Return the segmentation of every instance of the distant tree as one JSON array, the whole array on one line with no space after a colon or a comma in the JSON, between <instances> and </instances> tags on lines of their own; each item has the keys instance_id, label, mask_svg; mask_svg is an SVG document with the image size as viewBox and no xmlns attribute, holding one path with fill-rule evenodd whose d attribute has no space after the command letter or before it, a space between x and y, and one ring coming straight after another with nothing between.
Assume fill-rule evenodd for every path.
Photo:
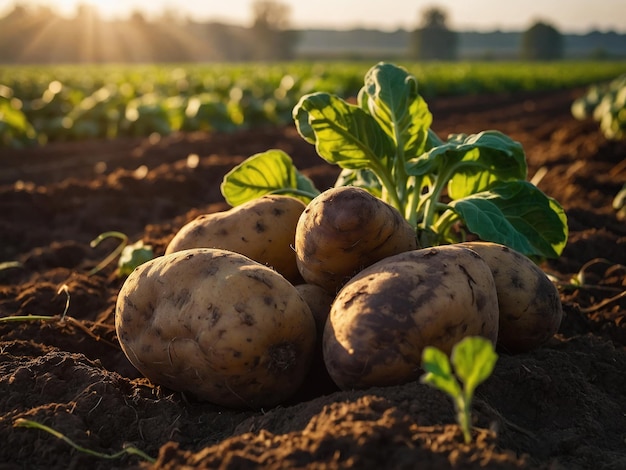
<instances>
[{"instance_id":1,"label":"distant tree","mask_svg":"<svg viewBox=\"0 0 626 470\"><path fill-rule=\"evenodd\" d=\"M133 26L137 27L146 26L148 23L143 13L139 10L133 10L130 15L129 22L134 25Z\"/></svg>"},{"instance_id":2,"label":"distant tree","mask_svg":"<svg viewBox=\"0 0 626 470\"><path fill-rule=\"evenodd\" d=\"M279 2L270 0L255 0L252 5L253 13L253 24L251 30L251 38L253 54L253 58L259 60L287 60L292 59L297 38L297 32L288 29L290 21L290 10L288 6Z\"/></svg>"},{"instance_id":3,"label":"distant tree","mask_svg":"<svg viewBox=\"0 0 626 470\"><path fill-rule=\"evenodd\" d=\"M76 19L80 21L100 21L98 10L96 6L86 3L81 2L77 4L76 11Z\"/></svg>"},{"instance_id":4,"label":"distant tree","mask_svg":"<svg viewBox=\"0 0 626 470\"><path fill-rule=\"evenodd\" d=\"M458 42L457 33L449 29L447 25L447 16L445 11L437 7L432 7L425 10L422 15L421 26L413 32L411 48L413 57L419 60L454 60L457 56L457 46Z\"/></svg>"},{"instance_id":5,"label":"distant tree","mask_svg":"<svg viewBox=\"0 0 626 470\"><path fill-rule=\"evenodd\" d=\"M521 44L521 57L526 60L554 60L563 58L564 54L564 40L562 34L552 25L540 21L534 23L530 28L523 33Z\"/></svg>"},{"instance_id":6,"label":"distant tree","mask_svg":"<svg viewBox=\"0 0 626 470\"><path fill-rule=\"evenodd\" d=\"M64 53L68 55L67 61L92 62L102 62L103 58L103 43L98 38L102 26L97 7L93 5L81 2L76 6L76 15L72 23L68 28L72 30L74 43L70 42L72 37L65 36Z\"/></svg>"}]
</instances>

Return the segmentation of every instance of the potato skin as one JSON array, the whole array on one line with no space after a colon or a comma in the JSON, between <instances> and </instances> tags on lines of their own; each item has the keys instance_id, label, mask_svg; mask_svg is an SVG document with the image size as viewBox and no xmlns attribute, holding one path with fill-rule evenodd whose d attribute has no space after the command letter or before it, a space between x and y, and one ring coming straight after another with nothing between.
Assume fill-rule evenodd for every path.
<instances>
[{"instance_id":1,"label":"potato skin","mask_svg":"<svg viewBox=\"0 0 626 470\"><path fill-rule=\"evenodd\" d=\"M297 265L304 280L308 283L319 285L334 295L347 280L364 268L386 257L417 248L416 232L396 209L359 187L344 186L327 190L311 201L300 217L296 229L295 242Z\"/></svg>"},{"instance_id":2,"label":"potato skin","mask_svg":"<svg viewBox=\"0 0 626 470\"><path fill-rule=\"evenodd\" d=\"M344 390L406 383L421 376L421 356L425 346L434 346L449 354L455 344L466 336L477 335L485 337L495 344L498 330L498 306L494 280L487 264L472 250L452 245L410 251L389 257L361 271L340 290L333 304L323 335L323 354L328 372L339 387Z\"/></svg>"},{"instance_id":3,"label":"potato skin","mask_svg":"<svg viewBox=\"0 0 626 470\"><path fill-rule=\"evenodd\" d=\"M314 351L316 336L315 323L310 310L293 285L273 270L242 255L219 249L198 248L177 252L154 259L136 268L123 284L117 299L115 318L116 331L123 350L132 364L150 380L175 390L188 392L199 399L233 408L257 408L273 406L290 397L300 385L308 372Z\"/></svg>"},{"instance_id":4,"label":"potato skin","mask_svg":"<svg viewBox=\"0 0 626 470\"><path fill-rule=\"evenodd\" d=\"M499 325L498 347L508 353L520 353L529 351L546 343L559 329L563 314L562 306L557 288L540 268L526 256L504 245L488 242L466 242L461 244L474 250L485 260L492 270L497 290L500 315Z\"/></svg>"},{"instance_id":5,"label":"potato skin","mask_svg":"<svg viewBox=\"0 0 626 470\"><path fill-rule=\"evenodd\" d=\"M303 283L295 286L303 299L309 306L315 320L318 335L321 342L321 336L333 302L334 300L334 296L321 287L313 284Z\"/></svg>"},{"instance_id":6,"label":"potato skin","mask_svg":"<svg viewBox=\"0 0 626 470\"><path fill-rule=\"evenodd\" d=\"M186 249L203 247L224 249L242 254L260 263L272 267L293 283L301 281L293 248L295 241L295 234L297 222L306 205L301 201L292 197L276 195L267 195L226 211L202 215L182 227L175 235L168 245L164 253L168 254Z\"/></svg>"}]
</instances>

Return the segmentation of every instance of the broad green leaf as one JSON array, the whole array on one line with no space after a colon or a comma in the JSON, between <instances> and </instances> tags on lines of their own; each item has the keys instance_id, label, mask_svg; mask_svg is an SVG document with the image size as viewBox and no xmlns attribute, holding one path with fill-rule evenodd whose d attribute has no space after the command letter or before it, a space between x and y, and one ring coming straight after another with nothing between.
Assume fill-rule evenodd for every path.
<instances>
[{"instance_id":1,"label":"broad green leaf","mask_svg":"<svg viewBox=\"0 0 626 470\"><path fill-rule=\"evenodd\" d=\"M321 157L330 163L338 165L343 168L355 169L368 168L387 168L394 151L392 141L381 129L374 118L358 107L350 104L335 96L327 93L315 93L304 96L295 107L293 113L297 129L301 136L310 143L315 144L317 152Z\"/></svg>"},{"instance_id":2,"label":"broad green leaf","mask_svg":"<svg viewBox=\"0 0 626 470\"><path fill-rule=\"evenodd\" d=\"M3 145L18 147L29 142L34 142L36 136L36 132L24 113L12 105L11 101L0 96L0 147Z\"/></svg>"},{"instance_id":3,"label":"broad green leaf","mask_svg":"<svg viewBox=\"0 0 626 470\"><path fill-rule=\"evenodd\" d=\"M454 346L451 356L451 361L454 367L455 373L464 384L465 391L471 396L478 385L487 379L491 374L498 358L493 345L488 339L476 336L477 337L467 337Z\"/></svg>"},{"instance_id":4,"label":"broad green leaf","mask_svg":"<svg viewBox=\"0 0 626 470\"><path fill-rule=\"evenodd\" d=\"M460 134L452 135L446 143L433 148L422 156L409 163L407 170L409 174L419 175L433 173L451 176L448 186L448 195L453 199L459 199L484 190L495 181L505 181L515 179L526 180L527 170L525 155L521 144L498 131L492 130L470 135Z\"/></svg>"},{"instance_id":5,"label":"broad green leaf","mask_svg":"<svg viewBox=\"0 0 626 470\"><path fill-rule=\"evenodd\" d=\"M343 169L335 183L335 187L348 186L354 186L362 188L374 195L380 198L382 194L382 185L374 173L367 169L352 170L350 169Z\"/></svg>"},{"instance_id":6,"label":"broad green leaf","mask_svg":"<svg viewBox=\"0 0 626 470\"><path fill-rule=\"evenodd\" d=\"M532 184L525 181L510 181L494 184L485 191L451 202L450 206L458 213L470 232L478 235L480 239L506 245L528 256L556 258L561 254L567 242L568 230L566 214L556 200L547 196Z\"/></svg>"},{"instance_id":7,"label":"broad green leaf","mask_svg":"<svg viewBox=\"0 0 626 470\"><path fill-rule=\"evenodd\" d=\"M432 122L432 116L425 101L418 93L418 84L416 78L408 73L404 68L391 64L381 62L369 70L365 76L364 85L360 93L359 102L362 107L366 106L370 113L376 120L380 126L395 143L400 155L405 155L412 157L420 155L424 152L429 129Z\"/></svg>"},{"instance_id":8,"label":"broad green leaf","mask_svg":"<svg viewBox=\"0 0 626 470\"><path fill-rule=\"evenodd\" d=\"M461 393L461 388L456 378L452 372L451 366L447 355L435 347L425 347L422 354L422 367L426 373L420 378L420 382L428 384L437 388L453 397L458 397Z\"/></svg>"},{"instance_id":9,"label":"broad green leaf","mask_svg":"<svg viewBox=\"0 0 626 470\"><path fill-rule=\"evenodd\" d=\"M221 184L221 191L227 203L234 207L260 197L267 194L284 194L299 198L307 203L316 196L319 192L308 178L297 171L290 156L281 150L273 149L253 155L227 173Z\"/></svg>"},{"instance_id":10,"label":"broad green leaf","mask_svg":"<svg viewBox=\"0 0 626 470\"><path fill-rule=\"evenodd\" d=\"M475 147L465 154L458 170L450 181L448 187L448 195L453 199L458 199L483 190L495 181L505 181L515 179L525 180L527 176L527 167L525 154L522 145L498 131L485 131L478 134L467 137L461 147Z\"/></svg>"}]
</instances>

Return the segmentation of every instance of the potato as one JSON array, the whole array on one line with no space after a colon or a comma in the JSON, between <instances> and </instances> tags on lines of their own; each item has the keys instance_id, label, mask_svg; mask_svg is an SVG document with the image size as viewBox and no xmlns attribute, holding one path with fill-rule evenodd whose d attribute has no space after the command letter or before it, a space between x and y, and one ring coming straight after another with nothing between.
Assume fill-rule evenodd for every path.
<instances>
[{"instance_id":1,"label":"potato","mask_svg":"<svg viewBox=\"0 0 626 470\"><path fill-rule=\"evenodd\" d=\"M305 283L303 284L298 284L295 286L303 299L308 305L314 317L318 334L320 338L330 311L331 306L334 300L334 296L320 286Z\"/></svg>"},{"instance_id":2,"label":"potato","mask_svg":"<svg viewBox=\"0 0 626 470\"><path fill-rule=\"evenodd\" d=\"M347 280L364 268L386 257L417 248L416 232L396 209L361 188L346 186L329 189L311 201L300 217L296 227L295 244L297 265L304 280L308 283L319 285L334 295Z\"/></svg>"},{"instance_id":3,"label":"potato","mask_svg":"<svg viewBox=\"0 0 626 470\"><path fill-rule=\"evenodd\" d=\"M150 380L175 390L187 392L202 400L229 407L261 408L276 405L291 396L301 384L309 370L315 345L316 329L311 311L294 286L273 270L242 255L219 249L198 248L177 252L153 259L135 269L123 284L117 300L115 318L116 331L123 350L132 364Z\"/></svg>"},{"instance_id":4,"label":"potato","mask_svg":"<svg viewBox=\"0 0 626 470\"><path fill-rule=\"evenodd\" d=\"M418 379L421 374L421 357L425 346L434 346L449 354L455 344L467 336L482 336L496 343L498 329L498 306L494 279L488 266L477 253L467 248L451 245L410 251L389 257L374 264L360 272L341 289L333 303L323 336L323 356L330 376L342 390L399 384Z\"/></svg>"},{"instance_id":5,"label":"potato","mask_svg":"<svg viewBox=\"0 0 626 470\"><path fill-rule=\"evenodd\" d=\"M299 284L295 286L301 296L308 304L315 320L317 334L316 337L316 345L313 359L309 374L305 379L305 381L297 397L305 399L313 399L320 396L337 391L337 387L329 375L323 359L322 346L322 337L325 324L329 315L330 309L335 297L318 285L306 284Z\"/></svg>"},{"instance_id":6,"label":"potato","mask_svg":"<svg viewBox=\"0 0 626 470\"><path fill-rule=\"evenodd\" d=\"M273 268L293 283L301 281L293 248L295 240L295 233L297 222L306 205L301 201L292 197L275 195L267 195L226 211L202 215L182 227L170 242L166 249L166 254L191 248L203 247L224 249L242 254L260 263L265 264Z\"/></svg>"},{"instance_id":7,"label":"potato","mask_svg":"<svg viewBox=\"0 0 626 470\"><path fill-rule=\"evenodd\" d=\"M563 314L562 306L557 288L540 268L526 256L503 245L489 242L466 242L462 244L476 251L487 263L491 269L495 281L500 312L499 325L498 347L506 352L515 353L526 352L540 346L549 340L559 329Z\"/></svg>"}]
</instances>

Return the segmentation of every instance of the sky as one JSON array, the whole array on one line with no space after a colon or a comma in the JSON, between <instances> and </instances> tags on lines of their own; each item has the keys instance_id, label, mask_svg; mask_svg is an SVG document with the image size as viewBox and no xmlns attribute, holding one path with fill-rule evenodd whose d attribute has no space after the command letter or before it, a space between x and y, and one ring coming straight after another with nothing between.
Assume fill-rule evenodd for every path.
<instances>
[{"instance_id":1,"label":"sky","mask_svg":"<svg viewBox=\"0 0 626 470\"><path fill-rule=\"evenodd\" d=\"M435 6L445 9L448 16L448 25L455 30L491 31L498 29L505 31L524 30L538 20L548 22L562 32L583 33L596 29L603 31L612 30L626 34L626 0L422 0L276 0L290 7L292 27L301 28L319 27L324 28L346 29L360 27L388 30L394 30L399 28L412 29L418 24L423 10ZM190 16L197 21L216 20L236 24L249 25L252 19L251 0L188 0L181 2L174 0L0 0L0 14L7 12L15 3L48 5L65 15L72 16L79 2L95 5L104 18L125 18L134 9L141 11L148 16L157 15L166 9Z\"/></svg>"}]
</instances>

